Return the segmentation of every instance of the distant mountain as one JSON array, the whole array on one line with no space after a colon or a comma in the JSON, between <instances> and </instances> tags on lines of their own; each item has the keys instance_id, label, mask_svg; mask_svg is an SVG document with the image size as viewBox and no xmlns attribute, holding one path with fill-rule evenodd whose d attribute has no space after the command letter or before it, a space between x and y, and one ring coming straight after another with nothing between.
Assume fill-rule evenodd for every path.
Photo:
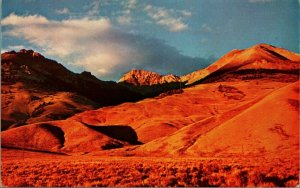
<instances>
[{"instance_id":1,"label":"distant mountain","mask_svg":"<svg viewBox=\"0 0 300 188\"><path fill-rule=\"evenodd\" d=\"M176 90L180 90L183 85L180 81L180 77L177 76L172 74L166 75L161 75L150 71L142 70L131 70L122 77L118 82L120 84L125 86L129 88L133 91L137 92L141 94L146 98L156 97L157 96L163 93ZM174 91L177 92L179 91Z\"/></svg>"},{"instance_id":2,"label":"distant mountain","mask_svg":"<svg viewBox=\"0 0 300 188\"><path fill-rule=\"evenodd\" d=\"M203 69L182 76L168 75L163 76L156 73L144 70L133 70L125 74L119 81L120 82L127 83L136 86L148 86L169 83L177 83L181 82L188 86L188 85L206 82L212 82L224 80L245 79L253 79L261 77L273 77L273 79L286 79L297 80L299 69L300 55L281 48L266 44L258 44L247 49L241 50L234 50L228 53L209 66Z\"/></svg>"},{"instance_id":3,"label":"distant mountain","mask_svg":"<svg viewBox=\"0 0 300 188\"><path fill-rule=\"evenodd\" d=\"M181 77L181 80L188 85L203 81L211 81L235 79L235 78L240 77L237 79L246 79L250 78L271 76L275 74L281 74L278 79L291 79L296 80L299 73L299 69L300 55L289 51L282 48L277 47L266 44L259 44L243 50L234 50L225 55L215 62L206 68L201 70L196 71Z\"/></svg>"},{"instance_id":4,"label":"distant mountain","mask_svg":"<svg viewBox=\"0 0 300 188\"><path fill-rule=\"evenodd\" d=\"M46 58L40 54L31 50L23 50L18 52L12 51L1 54L1 87L2 91L1 95L2 101L2 130L6 129L10 126L16 126L35 122L46 121L56 119L64 119L76 113L102 106L113 105L128 101L136 101L141 99L141 95L130 90L126 87L113 82L107 82L99 80L88 72L83 72L80 74L73 73L57 62Z\"/></svg>"},{"instance_id":5,"label":"distant mountain","mask_svg":"<svg viewBox=\"0 0 300 188\"><path fill-rule=\"evenodd\" d=\"M149 86L153 85L169 83L176 82L180 82L180 77L177 76L172 74L166 75L161 75L154 72L143 70L131 70L122 77L119 81L119 82L123 82L131 84L137 86L147 85Z\"/></svg>"}]
</instances>

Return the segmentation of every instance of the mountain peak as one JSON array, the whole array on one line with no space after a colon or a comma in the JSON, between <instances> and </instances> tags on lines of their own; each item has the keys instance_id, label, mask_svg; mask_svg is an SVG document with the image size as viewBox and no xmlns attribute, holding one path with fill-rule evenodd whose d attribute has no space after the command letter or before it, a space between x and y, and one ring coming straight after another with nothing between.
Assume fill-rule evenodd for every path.
<instances>
[{"instance_id":1,"label":"mountain peak","mask_svg":"<svg viewBox=\"0 0 300 188\"><path fill-rule=\"evenodd\" d=\"M131 70L127 73L125 74L136 74L134 75L138 74L142 75L143 74L154 75L158 75L160 74L151 71L140 69L133 69Z\"/></svg>"},{"instance_id":2,"label":"mountain peak","mask_svg":"<svg viewBox=\"0 0 300 188\"><path fill-rule=\"evenodd\" d=\"M289 51L285 49L277 47L267 44L258 44L243 50L237 49L233 50L222 57L214 63L208 66L207 68L193 72L182 77L182 81L186 81L188 85L208 77L212 77L212 75L220 75L226 73L239 71L244 70L270 70L274 71L274 70L282 72L283 71L290 71L299 70L300 55Z\"/></svg>"},{"instance_id":3,"label":"mountain peak","mask_svg":"<svg viewBox=\"0 0 300 188\"><path fill-rule=\"evenodd\" d=\"M24 62L31 62L29 63L38 62L43 62L45 59L45 57L38 52L31 50L22 49L18 52L14 51L14 50L7 52L2 53L1 56L2 61L1 62L11 61L12 62L17 62L21 60Z\"/></svg>"},{"instance_id":4,"label":"mountain peak","mask_svg":"<svg viewBox=\"0 0 300 188\"><path fill-rule=\"evenodd\" d=\"M35 51L31 49L30 50L22 49L18 52L13 51L7 52L5 53L8 54L21 54L28 55L34 57L40 57L44 58L44 56L43 56L38 52Z\"/></svg>"},{"instance_id":5,"label":"mountain peak","mask_svg":"<svg viewBox=\"0 0 300 188\"><path fill-rule=\"evenodd\" d=\"M277 48L274 46L269 44L263 43L259 43L261 44L257 44L249 48Z\"/></svg>"},{"instance_id":6,"label":"mountain peak","mask_svg":"<svg viewBox=\"0 0 300 188\"><path fill-rule=\"evenodd\" d=\"M118 81L132 84L137 86L138 85L152 85L168 83L174 82L178 82L180 81L180 77L177 76L172 74L165 75L161 75L157 73L150 71L138 69L135 69L131 70L122 76L122 78Z\"/></svg>"}]
</instances>

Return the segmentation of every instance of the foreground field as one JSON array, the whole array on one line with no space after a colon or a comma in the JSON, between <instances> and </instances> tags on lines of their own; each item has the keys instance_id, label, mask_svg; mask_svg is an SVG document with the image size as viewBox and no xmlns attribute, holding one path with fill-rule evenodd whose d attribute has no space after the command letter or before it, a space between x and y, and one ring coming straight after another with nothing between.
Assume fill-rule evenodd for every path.
<instances>
[{"instance_id":1,"label":"foreground field","mask_svg":"<svg viewBox=\"0 0 300 188\"><path fill-rule=\"evenodd\" d=\"M299 166L294 164L296 160L286 159L287 160L256 158L258 159L240 158L178 158L124 157L106 157L86 156L82 155L78 156L65 156L49 154L44 154L32 152L10 151L4 149L2 152L2 186L53 186L57 187L66 186L295 186L299 184ZM12 157L14 152L18 154Z\"/></svg>"}]
</instances>

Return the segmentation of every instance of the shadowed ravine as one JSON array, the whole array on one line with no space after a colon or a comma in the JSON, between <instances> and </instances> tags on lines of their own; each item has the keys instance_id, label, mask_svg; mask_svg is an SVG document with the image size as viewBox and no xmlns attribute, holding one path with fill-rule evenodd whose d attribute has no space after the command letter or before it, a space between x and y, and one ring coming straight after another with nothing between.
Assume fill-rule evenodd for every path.
<instances>
[{"instance_id":1,"label":"shadowed ravine","mask_svg":"<svg viewBox=\"0 0 300 188\"><path fill-rule=\"evenodd\" d=\"M59 140L60 144L61 145L57 148L61 148L64 147L65 139L65 134L63 130L59 127L49 124L45 123L44 123L40 125L40 127L48 131Z\"/></svg>"},{"instance_id":2,"label":"shadowed ravine","mask_svg":"<svg viewBox=\"0 0 300 188\"><path fill-rule=\"evenodd\" d=\"M102 133L110 137L118 140L125 141L131 144L137 145L142 143L138 141L138 137L136 133L132 127L123 125L118 125L102 126L90 125L83 122L80 122L89 128Z\"/></svg>"}]
</instances>

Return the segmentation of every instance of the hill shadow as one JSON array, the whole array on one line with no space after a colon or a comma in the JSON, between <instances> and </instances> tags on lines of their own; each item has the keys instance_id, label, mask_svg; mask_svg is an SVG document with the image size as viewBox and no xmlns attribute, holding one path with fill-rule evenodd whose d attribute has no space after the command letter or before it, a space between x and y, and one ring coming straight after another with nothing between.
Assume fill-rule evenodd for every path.
<instances>
[{"instance_id":1,"label":"hill shadow","mask_svg":"<svg viewBox=\"0 0 300 188\"><path fill-rule=\"evenodd\" d=\"M281 82L294 82L298 80L299 80L299 75L300 71L299 69L291 70L287 70L267 69L242 69L244 70L239 70L235 71L235 70L230 71L226 70L221 70L214 72L190 85L191 86L192 86L205 83L222 82L230 81L243 80L254 80L261 79L263 78Z\"/></svg>"},{"instance_id":2,"label":"hill shadow","mask_svg":"<svg viewBox=\"0 0 300 188\"><path fill-rule=\"evenodd\" d=\"M119 84L125 86L131 90L135 92L139 93L145 97L143 98L153 98L159 96L159 95L170 91L179 90L183 89L187 87L185 84L187 83L185 82L175 82L159 84L149 85L140 85L136 86L132 84L124 82L120 82Z\"/></svg>"},{"instance_id":3,"label":"hill shadow","mask_svg":"<svg viewBox=\"0 0 300 188\"><path fill-rule=\"evenodd\" d=\"M132 127L125 125L108 125L104 126L92 125L87 124L83 122L80 123L84 124L87 127L101 133L106 135L110 137L118 140L127 142L134 145L139 145L143 143L139 141L138 142L138 137L135 131Z\"/></svg>"},{"instance_id":4,"label":"hill shadow","mask_svg":"<svg viewBox=\"0 0 300 188\"><path fill-rule=\"evenodd\" d=\"M59 140L60 144L59 148L65 147L64 146L65 140L65 136L64 138L65 134L64 131L59 127L46 123L44 123L39 126L49 132Z\"/></svg>"}]
</instances>

